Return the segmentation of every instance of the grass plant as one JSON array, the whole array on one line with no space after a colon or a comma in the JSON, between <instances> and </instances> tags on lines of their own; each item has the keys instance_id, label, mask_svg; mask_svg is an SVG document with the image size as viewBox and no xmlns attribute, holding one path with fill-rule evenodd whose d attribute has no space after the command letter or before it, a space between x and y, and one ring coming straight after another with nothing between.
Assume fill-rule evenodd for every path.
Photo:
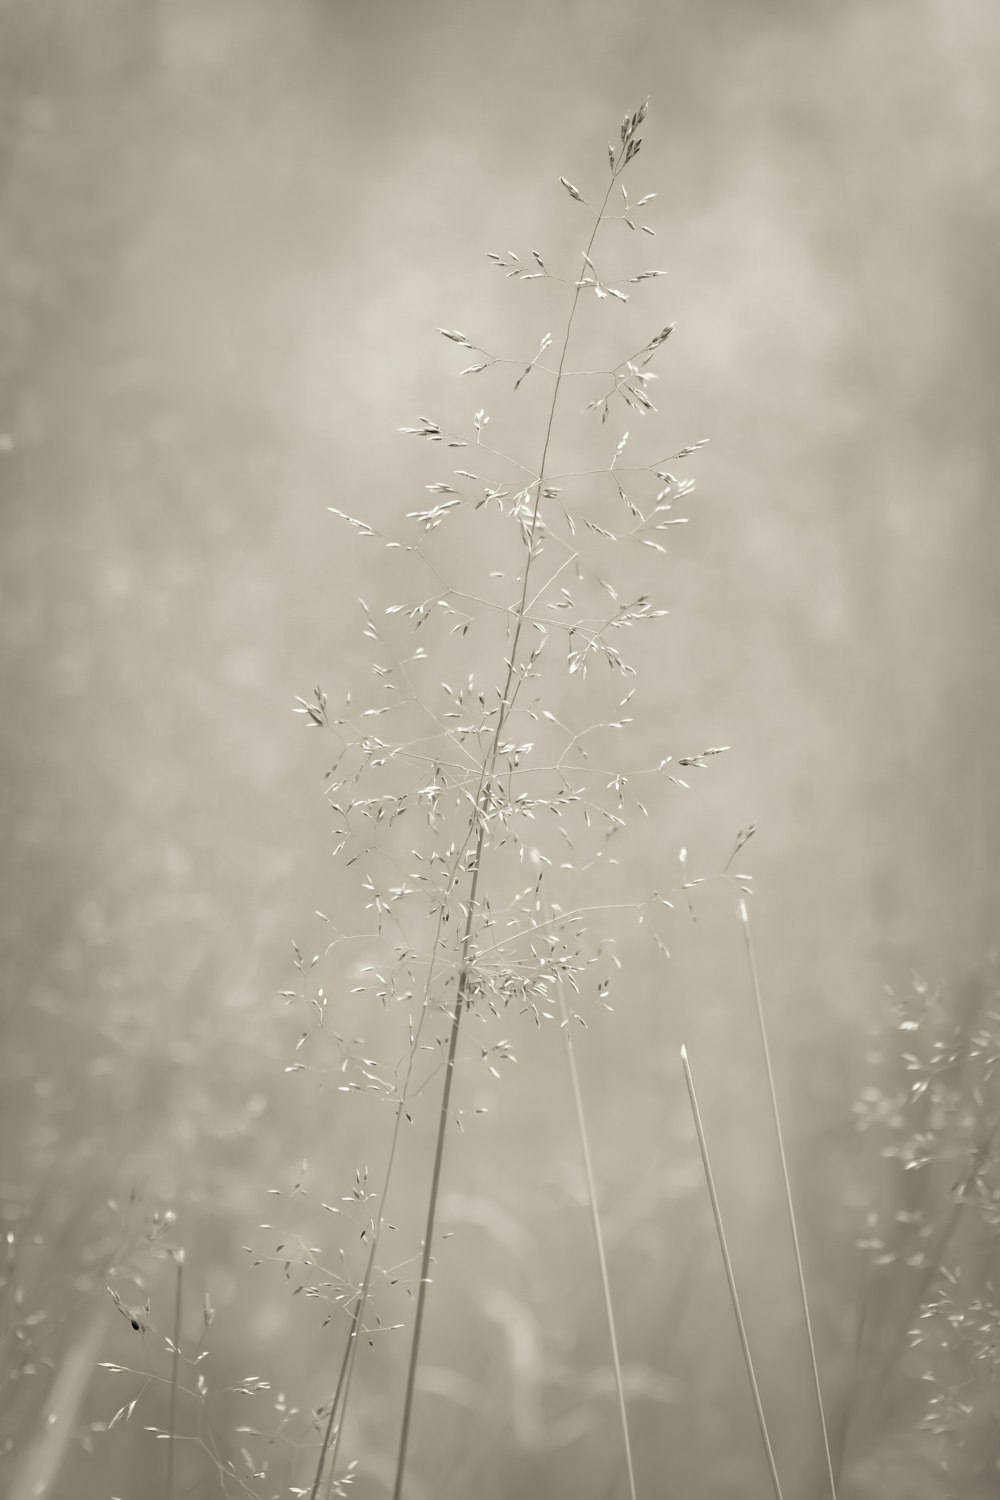
<instances>
[{"instance_id":1,"label":"grass plant","mask_svg":"<svg viewBox=\"0 0 1000 1500\"><path fill-rule=\"evenodd\" d=\"M540 254L489 257L511 280L557 283L566 299L561 333L542 335L534 356L517 359L489 352L455 329L440 332L475 357L465 375L513 366L516 392L529 376L547 382L537 460L531 465L486 443L486 409L476 411L468 438L427 418L405 431L451 449L473 449L476 464L496 463L515 479L461 469L427 485L433 503L410 514L428 540L413 542L380 537L368 520L335 511L363 539L378 539L430 572L434 593L385 608L428 634L442 619L449 637L473 638L474 664L484 653L479 635L498 643L498 680L493 688L478 688L476 667L463 673L468 690L441 685L447 707L441 712L416 676L434 650L425 646L406 662L374 664L381 688L398 696L364 711L377 718L413 708L428 732L416 738L376 738L354 718L331 719L323 690L298 705L313 726L335 729L342 743L329 786L348 858L358 858L358 831L392 827L424 807L432 844L394 887L366 881L379 939L392 923L399 931L390 978L379 972L380 999L387 1005L401 996L419 997L400 1083L390 1086L368 1065L364 1087L389 1092L395 1108L392 1142L368 1235L369 1249L311 1492L318 1495L326 1455L349 1393L358 1333L365 1325L402 1121L411 1113L416 1065L438 1018L447 1017L428 1048L442 1074L393 1493L400 1500L404 1487L463 1017L470 1011L499 1017L514 1001L540 1020L552 1018L563 986L597 958L565 944L554 961L550 955L566 934L585 939L582 907L537 917L535 882L517 889L517 866L581 872L580 847L598 822L604 843L619 831L631 781L684 786L666 760L630 771L593 764L589 742L627 729L631 716L569 728L552 709L564 696L550 687L553 638L562 636L566 653L554 671L582 685L599 665L629 688L615 705L619 713L633 700L632 669L616 643L622 629L665 615L644 592L623 602L617 586L595 569L580 538L598 538L605 556L620 547L647 547L662 555L667 528L687 520L674 509L694 488L664 466L689 457L701 444L686 444L669 459L622 470L627 431L598 472L610 478L603 505L626 523L621 537L587 511L595 470L552 472L557 424L569 381L601 382L586 407L605 423L615 402L640 415L656 410L649 393L652 360L673 329L663 326L633 355L606 370L573 370L567 359L583 296L626 304L630 295L599 267L598 238L608 227L637 232L634 214L655 195L630 203L623 176L640 151L645 105L623 120L618 146L609 146L606 185L593 204L565 177L561 186L592 220L578 273L567 281L551 272ZM449 582L429 539L475 510L497 516L496 557L512 556L511 575L494 569L479 590ZM417 986L411 931L398 912L406 898L422 899L433 929ZM609 1291L596 1223L631 1492L634 1484ZM555 816L565 846L559 867L532 826L544 810ZM415 766L422 784L383 790L387 771ZM626 906L642 922L654 905L669 910L669 899L653 893ZM654 279L662 272L643 269L623 279L623 286ZM379 792L360 796L359 783L379 772ZM655 484L654 499L639 498L637 474ZM380 631L366 606L366 635L381 645ZM588 689L578 696L576 714L601 698ZM702 767L721 747L680 761ZM593 600L594 612L578 612L576 593ZM502 1040L482 1055L509 1056ZM601 846L588 850L593 865L606 859ZM514 594L506 603L497 584ZM620 213L610 206L620 190Z\"/></svg>"}]
</instances>

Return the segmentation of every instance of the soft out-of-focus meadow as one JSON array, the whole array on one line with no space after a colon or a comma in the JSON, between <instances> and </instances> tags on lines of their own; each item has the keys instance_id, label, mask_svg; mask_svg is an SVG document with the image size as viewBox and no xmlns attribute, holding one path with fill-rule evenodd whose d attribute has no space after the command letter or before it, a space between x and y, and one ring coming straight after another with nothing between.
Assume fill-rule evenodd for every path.
<instances>
[{"instance_id":1,"label":"soft out-of-focus meadow","mask_svg":"<svg viewBox=\"0 0 1000 1500\"><path fill-rule=\"evenodd\" d=\"M476 408L494 409L498 442L538 444L538 390L491 371L459 381L463 359L438 326L529 357L548 326L535 287L504 280L484 252L535 249L575 264L584 220L558 183L603 184L606 142L624 111L651 100L633 192L657 192L641 257L670 275L638 286L628 310L590 299L586 336L613 359L674 318L649 417L613 412L604 434L664 454L705 436L689 521L642 573L671 612L667 627L628 646L638 669L632 764L732 745L620 841L627 888L660 891L724 866L739 830L758 825L737 866L753 873L753 925L813 1298L817 1343L846 1496L994 1494L988 1411L927 1428L918 1348L872 1419L864 1379L893 1349L908 1296L856 1241L948 1197L948 1163L903 1170L855 1120L858 1097L905 1088L885 986L912 998L916 970L966 1031L987 1014L995 988L999 603L996 587L1000 18L988 0L624 4L343 4L336 0L39 0L0 8L0 548L3 1033L0 1116L5 1311L0 1333L0 1475L14 1485L37 1463L41 1493L87 1497L161 1493L165 1448L143 1429L165 1424L176 1247L185 1249L183 1343L216 1393L256 1376L272 1389L181 1406L176 1493L212 1493L226 1464L260 1495L311 1482L294 1446L239 1435L241 1425L304 1437L294 1416L328 1400L345 1326L284 1267L299 1237L335 1270L357 1234L323 1209L384 1160L392 1112L384 1100L339 1092L335 1056L293 1050L308 1021L291 944L311 958L328 940L317 910L349 929L358 918L362 866L343 867L322 786L331 748L290 710L319 683L332 703L370 691L360 595L378 612L397 595L401 565L336 522L330 505L389 530L424 503L440 457L396 433L420 414L467 427ZM677 1060L689 1044L786 1493L824 1494L820 1445L734 886L699 889L662 927L670 961L633 925L595 918L595 938L619 942L612 1013L582 995L590 1029L577 1040L607 1234L641 1493L765 1494L767 1481ZM624 1495L615 1405L564 1053L557 1030L511 1012L503 1024L518 1060L492 1079L469 1032L456 1086L467 1127L450 1138L408 1494L420 1496ZM390 1486L408 1335L387 1330L362 1352L344 1441L360 1498ZM317 965L334 1028L376 1054L396 1042L395 1019L350 992L374 954L362 943ZM392 1214L404 1284L419 1244L435 1104L432 1091L415 1112ZM444 558L452 570L490 566L473 527ZM98 1360L155 1374L132 1418L102 1430L143 1384ZM136 1334L107 1297L107 1284L145 1314ZM379 1309L390 1324L410 1317L403 1284ZM990 1238L968 1252L981 1275Z\"/></svg>"}]
</instances>

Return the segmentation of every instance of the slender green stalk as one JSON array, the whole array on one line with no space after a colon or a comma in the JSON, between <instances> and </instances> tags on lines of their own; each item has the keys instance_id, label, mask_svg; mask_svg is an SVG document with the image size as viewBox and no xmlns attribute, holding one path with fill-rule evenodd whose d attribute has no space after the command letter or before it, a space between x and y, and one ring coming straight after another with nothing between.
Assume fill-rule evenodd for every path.
<instances>
[{"instance_id":1,"label":"slender green stalk","mask_svg":"<svg viewBox=\"0 0 1000 1500\"><path fill-rule=\"evenodd\" d=\"M460 957L458 981L454 1003L429 1194L412 1342L407 1376L393 1496L393 1500L402 1498L416 1378L424 1319L435 1224L459 1032L471 974L470 958L472 935L491 799L490 793L504 727L513 704L519 649L528 609L529 585L555 415L560 395L568 347L587 265L613 187L627 160L625 145L612 169L611 178L589 240L567 320L553 390L535 487L535 497L527 534L527 546L520 598L514 617L514 626L496 723L483 768L475 816L477 831Z\"/></svg>"},{"instance_id":2,"label":"slender green stalk","mask_svg":"<svg viewBox=\"0 0 1000 1500\"><path fill-rule=\"evenodd\" d=\"M600 1272L605 1311L613 1363L630 1500L636 1500L637 1494L624 1388L603 1236L583 1102L572 1037L572 1019L568 1013L561 985L557 985L558 995L580 1140L588 1193L591 1220Z\"/></svg>"},{"instance_id":3,"label":"slender green stalk","mask_svg":"<svg viewBox=\"0 0 1000 1500\"><path fill-rule=\"evenodd\" d=\"M782 1500L782 1494L756 1376L750 1350L748 1337L741 1309L718 1200L705 1136L686 1047L682 1046L680 1055L688 1092L719 1242L754 1404L776 1500Z\"/></svg>"},{"instance_id":4,"label":"slender green stalk","mask_svg":"<svg viewBox=\"0 0 1000 1500\"><path fill-rule=\"evenodd\" d=\"M826 1419L800 1245L777 1097L760 989L748 910L746 902L741 900L739 909L744 928L745 942L762 1045L777 1140L801 1300L808 1342L814 1386L822 1434L829 1487L832 1500L837 1500L837 1488Z\"/></svg>"},{"instance_id":5,"label":"slender green stalk","mask_svg":"<svg viewBox=\"0 0 1000 1500\"><path fill-rule=\"evenodd\" d=\"M178 1391L182 1309L184 1252L183 1247L174 1252L176 1273L170 1392L166 1484L165 1490L166 1500L173 1500L177 1396Z\"/></svg>"}]
</instances>

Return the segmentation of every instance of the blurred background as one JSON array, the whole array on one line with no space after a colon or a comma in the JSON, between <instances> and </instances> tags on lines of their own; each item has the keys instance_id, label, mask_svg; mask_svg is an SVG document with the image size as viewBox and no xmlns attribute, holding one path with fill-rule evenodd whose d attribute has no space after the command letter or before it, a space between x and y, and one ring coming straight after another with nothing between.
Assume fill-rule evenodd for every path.
<instances>
[{"instance_id":1,"label":"blurred background","mask_svg":"<svg viewBox=\"0 0 1000 1500\"><path fill-rule=\"evenodd\" d=\"M256 1374L271 1392L209 1401L210 1439L189 1403L177 1493L283 1493L309 1481L308 1412L328 1399L344 1324L290 1288L279 1243L301 1237L335 1264L343 1231L319 1206L348 1192L363 1163L377 1180L392 1124L384 1101L338 1094L334 1066L291 1072L305 1004L292 946L321 953L327 916L358 899L322 790L331 748L291 713L297 695L368 690L358 597L388 603L385 554L359 544L328 506L390 529L421 504L441 458L396 433L420 415L467 428L474 409L509 399L507 375L456 379L467 358L433 331L447 327L530 357L544 331L533 289L502 279L484 252L535 248L575 266L584 219L557 179L597 191L622 114L651 98L632 195L656 192L641 256L670 275L634 289L645 337L675 319L649 416L612 414L654 458L708 435L690 470L699 491L657 574L670 621L640 668L637 761L732 745L629 844L633 886L662 888L724 866L741 828L758 827L736 866L754 874L753 921L831 1412L841 1431L851 1382L864 1265L855 1246L882 1169L853 1122L886 996L916 970L975 1010L989 986L996 904L999 594L996 587L1000 16L989 0L668 0L623 5L306 0L5 0L0 9L0 601L3 1028L0 1141L7 1302L0 1463L23 1480L26 1453L62 1463L51 1494L146 1495L164 1457L142 1425L163 1424L176 1247L185 1249L183 1336L216 1393ZM614 1015L592 1005L577 1045L595 1150L643 1493L759 1494L767 1485L676 1058L690 1044L779 1455L793 1493L822 1495L822 1462L736 902L729 884L679 905L664 934L672 959L622 933ZM413 1439L411 1496L623 1495L618 1431L564 1055L556 1030L505 1019L518 1062L495 1088L480 1068L461 1103L490 1110L449 1143L442 1240ZM346 1438L359 1498L387 1493L408 1337L395 1331L364 1352ZM852 1495L943 1495L914 1408L857 1441L844 1463ZM347 997L367 953L336 951L316 972L359 1046L391 1046L378 1006ZM397 1197L401 1264L418 1249L433 1101L427 1100ZM92 1369L98 1358L155 1375L134 1418L102 1430L143 1381ZM38 1444L58 1374L67 1447ZM631 346L603 302L594 336L619 358ZM151 1326L137 1335L105 1295L109 1281ZM288 1436L241 1454L240 1423Z\"/></svg>"}]
</instances>

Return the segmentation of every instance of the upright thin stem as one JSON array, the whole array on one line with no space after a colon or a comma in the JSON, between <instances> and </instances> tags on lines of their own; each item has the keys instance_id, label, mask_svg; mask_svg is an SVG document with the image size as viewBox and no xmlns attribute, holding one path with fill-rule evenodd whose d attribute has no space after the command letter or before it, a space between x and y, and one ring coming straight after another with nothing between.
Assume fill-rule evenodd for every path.
<instances>
[{"instance_id":1,"label":"upright thin stem","mask_svg":"<svg viewBox=\"0 0 1000 1500\"><path fill-rule=\"evenodd\" d=\"M380 1229L384 1221L386 1195L383 1191L377 1220L372 1226L372 1239L364 1277L356 1300L351 1326L327 1420L309 1500L317 1500L327 1453L333 1440L333 1445L327 1494L332 1495L346 1406L348 1387L364 1310L367 1301ZM402 1113L401 1107L397 1112L390 1152L386 1180L390 1173L396 1150Z\"/></svg>"},{"instance_id":2,"label":"upright thin stem","mask_svg":"<svg viewBox=\"0 0 1000 1500\"><path fill-rule=\"evenodd\" d=\"M513 702L514 682L527 609L529 584L550 445L571 333L589 258L612 188L625 162L624 148L615 167L588 242L581 273L576 285L562 343L535 487L535 498L527 533L527 553L497 720L484 763L474 817L477 829L460 956L459 975L453 1009L430 1187L414 1323L392 1500L402 1499L417 1369L424 1319L437 1208L459 1033L471 975L470 958L472 935L487 827L492 785L503 731Z\"/></svg>"},{"instance_id":3,"label":"upright thin stem","mask_svg":"<svg viewBox=\"0 0 1000 1500\"><path fill-rule=\"evenodd\" d=\"M680 1055L688 1092L723 1261L756 1413L776 1500L782 1500L782 1494L756 1376L750 1350L748 1337L741 1309L718 1200L705 1136L686 1047L682 1046Z\"/></svg>"},{"instance_id":4,"label":"upright thin stem","mask_svg":"<svg viewBox=\"0 0 1000 1500\"><path fill-rule=\"evenodd\" d=\"M165 1494L167 1500L172 1500L173 1494L176 1428L176 1417L179 1371L182 1307L184 1252L182 1248L175 1251L174 1256L176 1269L174 1320L173 1327L171 1376L169 1406L169 1427Z\"/></svg>"},{"instance_id":5,"label":"upright thin stem","mask_svg":"<svg viewBox=\"0 0 1000 1500\"><path fill-rule=\"evenodd\" d=\"M451 1020L450 1035L428 1202L428 1209L421 1260L414 1328L407 1378L393 1498L400 1500L403 1486L421 1337L426 1305L426 1294L429 1283L433 1240L457 1048L462 1012L465 1006L469 974L468 957L484 836L482 825L476 843L476 861L473 873L462 945L461 968Z\"/></svg>"},{"instance_id":6,"label":"upright thin stem","mask_svg":"<svg viewBox=\"0 0 1000 1500\"><path fill-rule=\"evenodd\" d=\"M835 1477L839 1481L842 1475L848 1450L852 1424L856 1406L855 1394L860 1388L863 1380L862 1355L871 1297L871 1269L866 1252L862 1250L862 1285L857 1314L852 1364L843 1398L843 1408L839 1426L839 1439L835 1463Z\"/></svg>"},{"instance_id":7,"label":"upright thin stem","mask_svg":"<svg viewBox=\"0 0 1000 1500\"><path fill-rule=\"evenodd\" d=\"M622 1372L596 1187L582 1097L572 1037L572 1019L567 1010L561 986L557 986L564 1035L587 1186L592 1226L599 1266L608 1331L614 1371L630 1500L637 1500L633 1461Z\"/></svg>"},{"instance_id":8,"label":"upright thin stem","mask_svg":"<svg viewBox=\"0 0 1000 1500\"><path fill-rule=\"evenodd\" d=\"M762 1045L779 1153L802 1307L807 1335L815 1392L822 1434L829 1487L832 1500L837 1500L837 1488L826 1419L801 1252L775 1084L768 1041L747 904L741 900L739 909L744 928L745 942Z\"/></svg>"}]
</instances>

